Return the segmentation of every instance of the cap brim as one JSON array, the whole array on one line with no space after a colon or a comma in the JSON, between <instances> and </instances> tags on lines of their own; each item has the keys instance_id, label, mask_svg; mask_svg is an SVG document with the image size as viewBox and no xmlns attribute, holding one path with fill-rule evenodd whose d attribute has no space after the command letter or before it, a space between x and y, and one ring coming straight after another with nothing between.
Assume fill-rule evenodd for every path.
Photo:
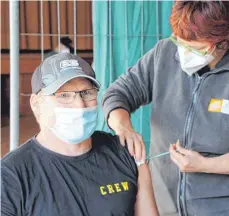
<instances>
[{"instance_id":1,"label":"cap brim","mask_svg":"<svg viewBox=\"0 0 229 216\"><path fill-rule=\"evenodd\" d=\"M44 88L42 88L42 93L45 95L50 95L54 93L62 86L67 82L75 78L79 78L81 77L86 78L92 81L98 89L99 89L101 85L100 84L96 79L92 77L87 75L81 71L79 70L74 70L62 74L62 76L50 85Z\"/></svg>"}]
</instances>

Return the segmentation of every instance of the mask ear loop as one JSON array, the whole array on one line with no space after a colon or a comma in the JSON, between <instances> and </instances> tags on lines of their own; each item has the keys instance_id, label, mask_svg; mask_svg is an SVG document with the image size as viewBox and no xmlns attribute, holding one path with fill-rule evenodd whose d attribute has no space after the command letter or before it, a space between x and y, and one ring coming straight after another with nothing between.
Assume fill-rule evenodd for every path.
<instances>
[{"instance_id":1,"label":"mask ear loop","mask_svg":"<svg viewBox=\"0 0 229 216\"><path fill-rule=\"evenodd\" d=\"M212 44L208 50L207 49L206 53L204 57L206 57L206 55L212 55L212 54L216 49L217 45L216 44Z\"/></svg>"}]
</instances>

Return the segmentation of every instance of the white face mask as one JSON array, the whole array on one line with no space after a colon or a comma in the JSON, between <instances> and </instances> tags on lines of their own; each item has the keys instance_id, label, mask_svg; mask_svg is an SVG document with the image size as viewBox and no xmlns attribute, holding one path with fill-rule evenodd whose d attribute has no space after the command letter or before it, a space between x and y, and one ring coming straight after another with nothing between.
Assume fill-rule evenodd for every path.
<instances>
[{"instance_id":1,"label":"white face mask","mask_svg":"<svg viewBox=\"0 0 229 216\"><path fill-rule=\"evenodd\" d=\"M214 60L214 56L210 55L212 54L207 54L204 56L199 56L191 52L191 51L187 53L187 51L185 48L179 47L178 48L179 55L181 67L183 71L184 71L190 76L197 72L198 71L202 68L204 67Z\"/></svg>"},{"instance_id":2,"label":"white face mask","mask_svg":"<svg viewBox=\"0 0 229 216\"><path fill-rule=\"evenodd\" d=\"M97 106L93 107L83 108L56 108L54 109L56 120L56 122L54 126L49 129L56 135L56 137L65 142L71 144L78 144L87 139L92 135L96 128L97 124Z\"/></svg>"}]
</instances>

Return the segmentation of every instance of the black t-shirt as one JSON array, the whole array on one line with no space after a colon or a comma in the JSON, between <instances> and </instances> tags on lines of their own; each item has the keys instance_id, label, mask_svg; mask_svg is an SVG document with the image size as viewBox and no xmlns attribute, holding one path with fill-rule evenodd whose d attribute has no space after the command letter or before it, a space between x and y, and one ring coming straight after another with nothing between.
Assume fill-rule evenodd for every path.
<instances>
[{"instance_id":1,"label":"black t-shirt","mask_svg":"<svg viewBox=\"0 0 229 216\"><path fill-rule=\"evenodd\" d=\"M30 139L23 145L16 150L12 151L2 159L2 216L11 216L15 215L20 216L31 216L90 216L125 216L134 215L134 207L136 199L138 174L137 167L133 159L129 154L127 149L121 146L118 137L102 132L95 132L92 137L92 149L83 155L71 157L62 155L51 151L45 148L38 143L35 138Z\"/></svg>"},{"instance_id":2,"label":"black t-shirt","mask_svg":"<svg viewBox=\"0 0 229 216\"><path fill-rule=\"evenodd\" d=\"M200 74L198 75L201 76L206 73L210 72L211 70L209 66L206 66L202 68L196 73Z\"/></svg>"}]
</instances>

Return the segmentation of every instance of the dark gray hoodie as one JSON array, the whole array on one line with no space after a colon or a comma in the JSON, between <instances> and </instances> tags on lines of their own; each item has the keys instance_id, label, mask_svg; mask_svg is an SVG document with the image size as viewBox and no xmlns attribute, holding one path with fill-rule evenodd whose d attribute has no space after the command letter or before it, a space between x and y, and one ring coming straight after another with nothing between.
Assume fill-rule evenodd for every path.
<instances>
[{"instance_id":1,"label":"dark gray hoodie","mask_svg":"<svg viewBox=\"0 0 229 216\"><path fill-rule=\"evenodd\" d=\"M177 48L169 39L165 39L158 42L156 46L142 57L140 60L108 88L103 98L103 108L106 118L112 110L119 108L123 108L132 113L141 106L152 102L151 127L151 141L150 154L153 155L168 151L170 143L174 143L178 139L187 148L198 152L207 157L212 157L221 155L229 152L229 113L218 112L210 112L209 109L212 99L229 100L229 55L227 55L216 65L215 69L206 73L200 77L197 73L189 77L181 68ZM229 175L210 174L202 173L180 173L177 167L171 160L169 156L164 157L153 160L150 164L156 199L161 216L177 216L178 214L186 216L229 216Z\"/></svg>"}]
</instances>

